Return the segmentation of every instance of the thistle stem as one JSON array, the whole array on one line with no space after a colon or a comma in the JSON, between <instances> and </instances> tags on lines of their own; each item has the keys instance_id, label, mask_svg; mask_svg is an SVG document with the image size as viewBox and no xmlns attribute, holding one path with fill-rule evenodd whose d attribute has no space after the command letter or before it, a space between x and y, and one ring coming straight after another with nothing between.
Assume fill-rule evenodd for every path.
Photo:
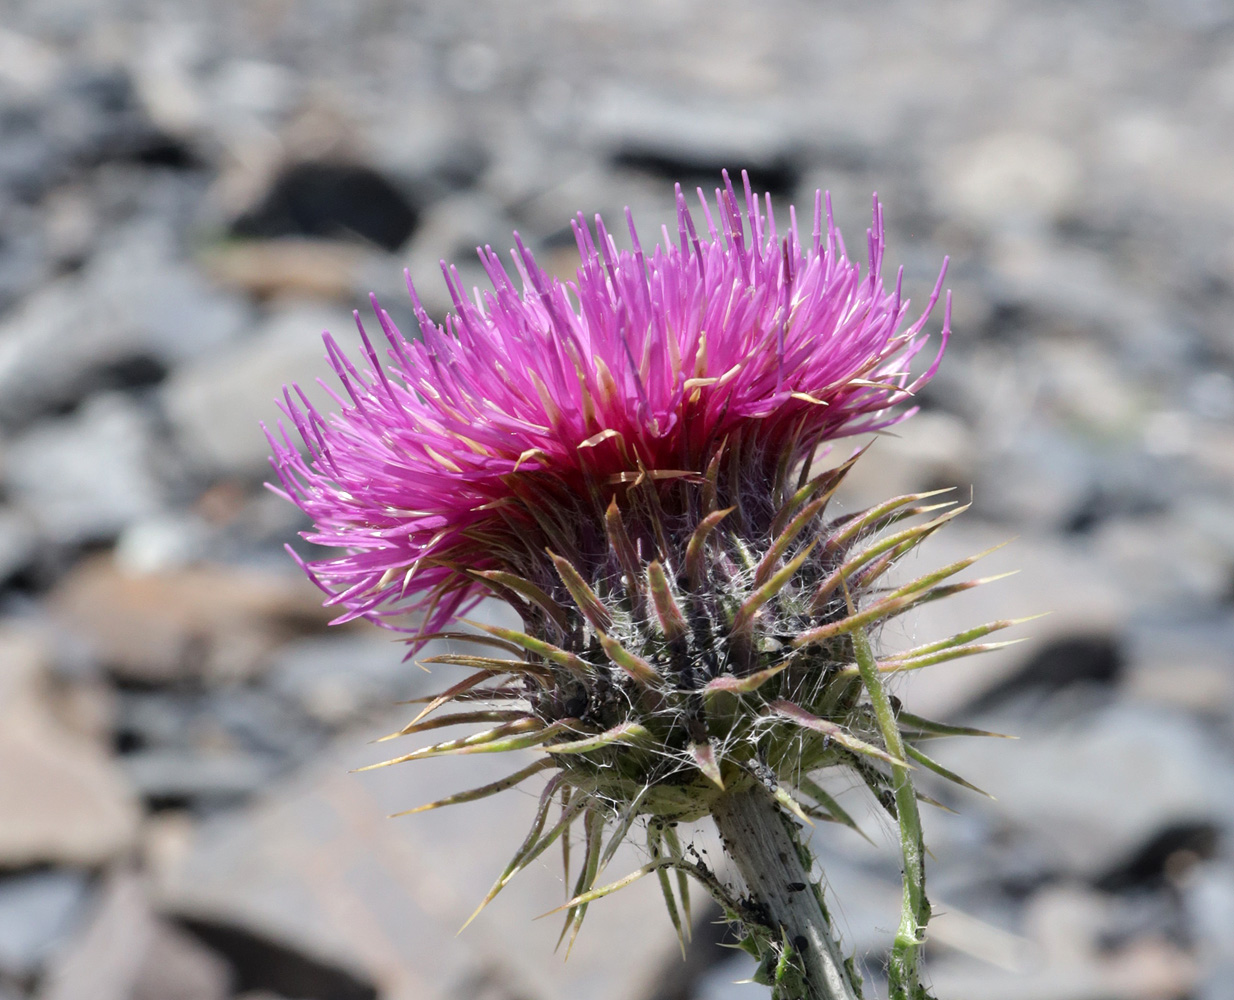
<instances>
[{"instance_id":1,"label":"thistle stem","mask_svg":"<svg viewBox=\"0 0 1234 1000\"><path fill-rule=\"evenodd\" d=\"M822 890L813 883L796 832L796 822L782 814L774 799L760 784L726 793L715 805L711 812L727 851L740 872L754 905L761 911L758 917L792 947L797 959L800 978L784 977L772 987L774 1000L859 1000L861 995L844 960L838 941L832 935L830 920L822 900Z\"/></svg>"},{"instance_id":2,"label":"thistle stem","mask_svg":"<svg viewBox=\"0 0 1234 1000\"><path fill-rule=\"evenodd\" d=\"M930 906L924 891L924 846L915 790L907 766L893 765L891 769L898 824L900 829L903 864L903 898L901 920L894 942L889 965L889 991L891 1000L916 1000L925 995L919 981L919 949L930 914ZM888 753L900 760L906 760L904 744L894 710L882 682L875 658L866 635L859 628L851 634L859 672L876 716Z\"/></svg>"}]
</instances>

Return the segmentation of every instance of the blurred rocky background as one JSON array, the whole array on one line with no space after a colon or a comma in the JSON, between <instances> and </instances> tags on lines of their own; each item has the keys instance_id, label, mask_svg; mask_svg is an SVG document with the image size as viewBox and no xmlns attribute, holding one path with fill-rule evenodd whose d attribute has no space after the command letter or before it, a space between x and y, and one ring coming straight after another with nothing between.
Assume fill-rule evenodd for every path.
<instances>
[{"instance_id":1,"label":"blurred rocky background","mask_svg":"<svg viewBox=\"0 0 1234 1000\"><path fill-rule=\"evenodd\" d=\"M1019 735L1020 741L955 742L942 758L997 799L929 787L956 814L931 814L932 981L943 1000L1229 1000L1234 992L1234 5L1224 0L893 0L889 3L709 0L192 0L0 0L0 1000L724 1000L761 996L699 902L694 944L682 962L653 887L638 886L594 907L569 963L552 954L555 921L530 921L563 899L555 864L528 873L459 938L454 933L516 846L535 799L524 792L399 821L385 816L489 779L485 762L434 762L357 775L348 769L383 758L369 743L403 718L395 703L441 686L371 626L326 630L327 615L280 547L306 525L263 486L266 447L258 428L284 383L323 376L322 329L345 341L369 290L405 325L404 266L439 317L448 304L435 265L444 256L478 284L472 249L520 231L555 271L570 272L572 213L632 209L648 238L671 219L672 182L714 189L721 167L744 168L784 206L829 187L851 246L860 246L872 189L885 201L891 252L919 303L949 253L957 332L919 417L876 443L843 502L943 484L972 490L973 507L919 557L942 563L1014 536L988 565L1021 573L914 620L886 642L922 641L985 618L1053 612L1021 629L1028 641L992 657L938 666L902 686L922 711ZM859 950L875 996L898 908L898 866L885 823L866 817L876 848L841 830L816 831L847 943Z\"/></svg>"}]
</instances>

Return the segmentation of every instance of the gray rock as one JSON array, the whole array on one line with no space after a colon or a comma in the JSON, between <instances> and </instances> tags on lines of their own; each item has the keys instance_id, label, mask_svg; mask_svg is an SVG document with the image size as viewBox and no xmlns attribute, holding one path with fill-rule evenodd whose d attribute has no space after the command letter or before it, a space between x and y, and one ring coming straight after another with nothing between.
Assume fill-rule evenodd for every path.
<instances>
[{"instance_id":1,"label":"gray rock","mask_svg":"<svg viewBox=\"0 0 1234 1000\"><path fill-rule=\"evenodd\" d=\"M82 916L82 909L89 895L86 875L80 871L48 870L13 876L0 880L0 974L23 980L33 977L66 939Z\"/></svg>"},{"instance_id":2,"label":"gray rock","mask_svg":"<svg viewBox=\"0 0 1234 1000\"><path fill-rule=\"evenodd\" d=\"M106 253L97 257L82 274L59 279L27 299L0 324L0 421L22 425L50 407L72 404L93 387L109 383L109 370L135 359L147 359L168 368L216 350L236 337L250 320L244 301L212 287L197 271L181 260L167 226L141 221L110 236Z\"/></svg>"},{"instance_id":3,"label":"gray rock","mask_svg":"<svg viewBox=\"0 0 1234 1000\"><path fill-rule=\"evenodd\" d=\"M968 799L964 810L983 813L1007 830L1018 831L1051 857L1054 869L1087 878L1103 875L1112 858L1125 858L1170 824L1204 822L1227 829L1234 821L1234 770L1230 766L1230 751L1190 717L1170 708L1123 701L1079 711L1060 694L1051 709L1028 717L1013 712L979 720L996 731L1018 734L1018 741L988 741L977 749L971 741L943 741L930 755L998 798L993 800Z\"/></svg>"},{"instance_id":4,"label":"gray rock","mask_svg":"<svg viewBox=\"0 0 1234 1000\"><path fill-rule=\"evenodd\" d=\"M531 920L561 903L562 885L551 869L526 871L461 937L455 934L515 848L535 803L532 796L516 793L397 821L385 818L391 813L509 774L530 758L481 754L456 767L404 766L348 776L346 769L382 760L388 754L363 744L352 730L333 753L247 811L205 823L182 864L166 874L160 897L172 911L241 924L373 980L389 1000L448 996L468 982L495 974L510 996L615 998L641 995L649 975L677 949L656 886L641 882L592 908L568 964L550 959L558 931L557 920ZM614 879L641 864L636 852L622 852L609 868ZM405 715L384 719L365 731L369 738L391 731ZM614 962L613 941L621 940L621 960Z\"/></svg>"},{"instance_id":5,"label":"gray rock","mask_svg":"<svg viewBox=\"0 0 1234 1000\"><path fill-rule=\"evenodd\" d=\"M404 660L405 648L391 636L369 635L365 636L334 636L300 641L283 647L271 663L268 683L273 691L296 702L308 715L330 726L358 719L376 709L383 709L398 699L405 699L425 692L432 683L431 675Z\"/></svg>"},{"instance_id":6,"label":"gray rock","mask_svg":"<svg viewBox=\"0 0 1234 1000\"><path fill-rule=\"evenodd\" d=\"M27 564L36 553L38 542L38 534L35 521L25 510L4 504L0 509L0 579L6 578Z\"/></svg>"},{"instance_id":7,"label":"gray rock","mask_svg":"<svg viewBox=\"0 0 1234 1000\"><path fill-rule=\"evenodd\" d=\"M113 875L104 890L103 898L87 928L54 966L38 994L39 1000L198 1000L225 1000L230 994L230 971L225 962L186 934L158 919L153 913L140 880L132 874Z\"/></svg>"},{"instance_id":8,"label":"gray rock","mask_svg":"<svg viewBox=\"0 0 1234 1000\"><path fill-rule=\"evenodd\" d=\"M299 383L316 405L327 411L335 405L316 383L317 378L332 379L321 340L322 331L329 330L349 354L356 339L352 317L338 310L306 302L279 308L245 343L181 370L164 386L162 400L181 444L191 459L210 471L255 477L268 473L269 446L258 425L263 421L273 428L280 415L274 404L284 386Z\"/></svg>"},{"instance_id":9,"label":"gray rock","mask_svg":"<svg viewBox=\"0 0 1234 1000\"><path fill-rule=\"evenodd\" d=\"M153 468L154 432L149 414L125 395L110 393L92 398L77 415L42 423L13 440L6 459L6 480L13 496L23 505L45 539L61 544L110 539L136 520L153 516L162 509L166 493Z\"/></svg>"},{"instance_id":10,"label":"gray rock","mask_svg":"<svg viewBox=\"0 0 1234 1000\"><path fill-rule=\"evenodd\" d=\"M275 771L273 762L249 754L175 750L136 751L120 758L120 764L136 791L146 799L157 802L224 804L248 797L268 786Z\"/></svg>"}]
</instances>

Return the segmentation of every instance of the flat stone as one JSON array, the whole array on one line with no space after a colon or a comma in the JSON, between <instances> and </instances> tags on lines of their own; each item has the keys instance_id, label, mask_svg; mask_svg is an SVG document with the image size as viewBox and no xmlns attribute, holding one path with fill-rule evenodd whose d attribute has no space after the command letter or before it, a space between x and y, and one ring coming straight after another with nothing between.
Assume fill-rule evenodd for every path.
<instances>
[{"instance_id":1,"label":"flat stone","mask_svg":"<svg viewBox=\"0 0 1234 1000\"><path fill-rule=\"evenodd\" d=\"M50 870L26 873L0 879L0 974L23 980L32 978L63 943L81 917L83 907L89 895L86 875L80 871L64 870Z\"/></svg>"},{"instance_id":2,"label":"flat stone","mask_svg":"<svg viewBox=\"0 0 1234 1000\"><path fill-rule=\"evenodd\" d=\"M70 730L55 716L48 686L49 652L34 634L11 628L0 631L0 816L0 869L13 869L47 863L87 866L100 864L122 854L135 843L139 814L132 791L100 743Z\"/></svg>"},{"instance_id":3,"label":"flat stone","mask_svg":"<svg viewBox=\"0 0 1234 1000\"><path fill-rule=\"evenodd\" d=\"M5 461L6 484L45 539L64 544L111 539L129 524L162 510L166 492L155 472L153 427L150 415L124 395L108 393L90 399L78 414L59 420L42 422L12 442Z\"/></svg>"},{"instance_id":4,"label":"flat stone","mask_svg":"<svg viewBox=\"0 0 1234 1000\"><path fill-rule=\"evenodd\" d=\"M191 459L209 471L257 478L268 474L269 445L259 426L262 421L274 429L280 416L274 403L286 385L299 384L319 408L326 412L336 406L315 380L333 378L321 339L323 331L330 331L348 353L357 341L353 319L342 311L309 301L281 306L241 344L178 370L163 388L163 401L180 443Z\"/></svg>"},{"instance_id":5,"label":"flat stone","mask_svg":"<svg viewBox=\"0 0 1234 1000\"><path fill-rule=\"evenodd\" d=\"M971 740L943 741L929 751L934 758L998 798L994 801L966 795L964 812L987 816L994 825L1016 833L1043 853L1054 870L1094 879L1107 871L1112 858L1127 858L1165 828L1178 823L1209 823L1221 830L1234 824L1234 789L1229 750L1189 716L1166 707L1122 700L1080 711L1060 694L1054 704L1029 715L1011 708L999 715L978 717L978 724L1019 736L1017 741L987 740L977 749Z\"/></svg>"},{"instance_id":6,"label":"flat stone","mask_svg":"<svg viewBox=\"0 0 1234 1000\"><path fill-rule=\"evenodd\" d=\"M231 974L226 962L184 932L159 919L149 905L142 882L136 875L121 873L110 877L97 910L83 933L54 966L38 994L38 1000L180 1000L228 1000Z\"/></svg>"},{"instance_id":7,"label":"flat stone","mask_svg":"<svg viewBox=\"0 0 1234 1000\"><path fill-rule=\"evenodd\" d=\"M204 269L221 284L260 297L309 297L327 300L345 300L350 294L365 254L360 247L339 241L289 238L239 241L214 250L203 259Z\"/></svg>"},{"instance_id":8,"label":"flat stone","mask_svg":"<svg viewBox=\"0 0 1234 1000\"><path fill-rule=\"evenodd\" d=\"M328 621L331 615L320 607L320 593L296 573L277 574L248 568L208 565L151 573L126 573L106 556L80 563L51 595L50 606L58 622L87 641L100 659L118 675L147 683L164 683L190 676L221 678L245 678L261 667L274 649L307 626Z\"/></svg>"},{"instance_id":9,"label":"flat stone","mask_svg":"<svg viewBox=\"0 0 1234 1000\"><path fill-rule=\"evenodd\" d=\"M436 760L349 776L346 769L384 759L380 751L363 745L354 732L341 740L335 752L246 812L204 824L183 864L166 875L160 897L170 909L196 919L221 919L242 925L371 978L389 1000L467 995L465 984L481 979L503 984L496 997L613 998L642 995L649 975L677 951L656 885L646 880L592 907L568 963L553 955L560 920L532 920L561 903L564 891L552 860L523 873L459 938L454 936L522 838L535 806L535 796L517 792L400 820L387 820L388 814L508 775L528 761L530 755L477 755L467 760ZM642 863L634 851L622 851L608 870L614 879ZM369 731L371 737L394 729L400 715ZM622 942L618 961L611 945Z\"/></svg>"},{"instance_id":10,"label":"flat stone","mask_svg":"<svg viewBox=\"0 0 1234 1000\"><path fill-rule=\"evenodd\" d=\"M27 721L22 725L10 719L0 731L0 814L6 818L0 826L0 867L13 868L49 863L89 866L101 864L126 852L136 841L139 811L131 789L110 758L98 746L48 722Z\"/></svg>"},{"instance_id":11,"label":"flat stone","mask_svg":"<svg viewBox=\"0 0 1234 1000\"><path fill-rule=\"evenodd\" d=\"M195 357L214 352L237 336L250 319L243 301L212 287L197 271L181 260L168 228L156 223L140 222L109 235L108 252L99 256L82 274L59 279L30 296L0 324L0 419L11 424L25 424L48 408L73 403L94 386L106 383L107 368L134 358L148 358L168 368Z\"/></svg>"}]
</instances>

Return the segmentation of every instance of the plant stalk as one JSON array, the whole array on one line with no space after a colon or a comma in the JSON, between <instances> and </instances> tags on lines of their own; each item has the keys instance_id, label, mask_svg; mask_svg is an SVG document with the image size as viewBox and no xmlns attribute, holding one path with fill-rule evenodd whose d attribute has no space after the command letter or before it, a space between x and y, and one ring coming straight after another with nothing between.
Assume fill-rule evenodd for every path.
<instances>
[{"instance_id":1,"label":"plant stalk","mask_svg":"<svg viewBox=\"0 0 1234 1000\"><path fill-rule=\"evenodd\" d=\"M907 767L893 765L891 771L903 859L903 895L901 921L894 942L889 965L889 989L891 1000L918 1000L928 996L919 979L919 950L930 915L930 905L925 895L924 876L924 845L915 789ZM893 707L881 680L874 655L864 631L857 629L852 634L856 662L889 753L900 760L906 760L905 748Z\"/></svg>"},{"instance_id":2,"label":"plant stalk","mask_svg":"<svg viewBox=\"0 0 1234 1000\"><path fill-rule=\"evenodd\" d=\"M762 921L794 949L802 977L786 977L773 987L774 1000L860 1000L860 990L855 986L823 904L821 887L814 886L796 834L796 822L783 815L769 791L756 784L724 794L711 811L726 849L740 873Z\"/></svg>"}]
</instances>

